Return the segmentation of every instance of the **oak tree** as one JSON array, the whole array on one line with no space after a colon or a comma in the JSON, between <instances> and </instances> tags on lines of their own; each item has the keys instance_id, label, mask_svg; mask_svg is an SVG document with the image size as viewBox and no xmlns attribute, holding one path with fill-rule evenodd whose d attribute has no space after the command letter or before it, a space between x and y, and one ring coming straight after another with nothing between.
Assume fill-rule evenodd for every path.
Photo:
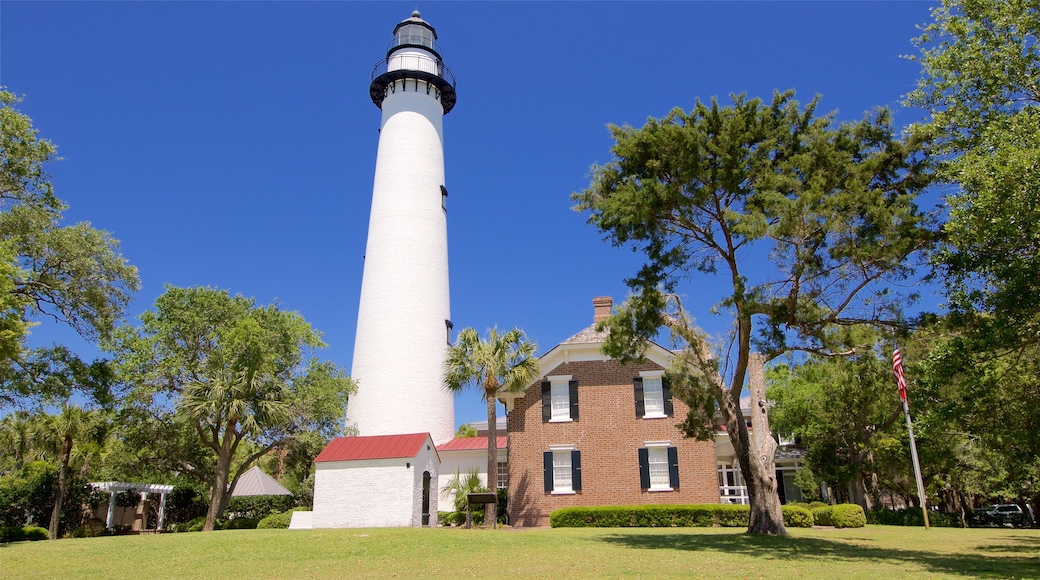
<instances>
[{"instance_id":1,"label":"oak tree","mask_svg":"<svg viewBox=\"0 0 1040 580\"><path fill-rule=\"evenodd\" d=\"M589 212L588 221L616 246L629 246L645 255L645 264L626 282L633 293L604 325L610 332L604 351L620 360L638 358L661 327L669 330L677 352L671 372L674 389L692 408L684 426L689 435L712 438L720 414L746 481L751 504L749 533L785 533L770 452L751 439L740 401L753 350L757 349L765 363L792 349L832 355L850 351L843 328L900 323L899 305L908 298L890 284L915 275L914 261L932 238L929 220L918 209L914 200L929 181L919 156L921 141L897 137L886 110L876 110L857 122L837 123L832 115L816 116L817 98L802 108L790 92L776 93L770 103L735 95L731 106L697 101L691 112L676 109L660 120L651 118L643 128L611 126L614 161L594 168L590 188L572 195L578 211ZM708 337L694 323L691 305L709 306L702 287L685 286L698 274L720 275L726 292L712 308L733 316L732 350L712 353ZM694 293L684 300L683 290Z\"/></svg>"}]
</instances>

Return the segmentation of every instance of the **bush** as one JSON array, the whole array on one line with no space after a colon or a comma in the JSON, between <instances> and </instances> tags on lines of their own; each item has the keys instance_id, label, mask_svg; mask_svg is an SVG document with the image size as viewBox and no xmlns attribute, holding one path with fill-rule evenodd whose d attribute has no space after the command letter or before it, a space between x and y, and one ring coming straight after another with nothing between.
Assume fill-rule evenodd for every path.
<instances>
[{"instance_id":1,"label":"bush","mask_svg":"<svg viewBox=\"0 0 1040 580\"><path fill-rule=\"evenodd\" d=\"M96 537L105 535L106 531L106 526L105 522L98 518L90 518L82 524L74 529L71 534L73 538L81 538Z\"/></svg>"},{"instance_id":2,"label":"bush","mask_svg":"<svg viewBox=\"0 0 1040 580\"><path fill-rule=\"evenodd\" d=\"M256 526L257 529L287 529L290 524L293 510L267 516L259 521Z\"/></svg>"},{"instance_id":3,"label":"bush","mask_svg":"<svg viewBox=\"0 0 1040 580\"><path fill-rule=\"evenodd\" d=\"M36 526L25 526L23 530L25 534L25 539L29 541L37 541L49 539L49 531L44 528Z\"/></svg>"},{"instance_id":4,"label":"bush","mask_svg":"<svg viewBox=\"0 0 1040 580\"><path fill-rule=\"evenodd\" d=\"M202 530L205 524L205 516L200 516L188 521L174 526L174 532L197 532Z\"/></svg>"},{"instance_id":5,"label":"bush","mask_svg":"<svg viewBox=\"0 0 1040 580\"><path fill-rule=\"evenodd\" d=\"M236 519L241 518L250 518L258 520L267 516L285 512L295 505L296 497L288 495L272 496L255 496L235 497L229 498L225 513L234 514Z\"/></svg>"},{"instance_id":6,"label":"bush","mask_svg":"<svg viewBox=\"0 0 1040 580\"><path fill-rule=\"evenodd\" d=\"M879 525L914 526L919 526L923 527L924 523L922 511L920 508L894 510L888 509L869 510L866 514L867 523ZM929 511L929 524L936 527L963 527L960 514Z\"/></svg>"},{"instance_id":7,"label":"bush","mask_svg":"<svg viewBox=\"0 0 1040 580\"><path fill-rule=\"evenodd\" d=\"M837 505L824 505L811 510L816 524L841 528L854 528L863 527L866 523L866 517L861 506L854 504L839 504Z\"/></svg>"},{"instance_id":8,"label":"bush","mask_svg":"<svg viewBox=\"0 0 1040 580\"><path fill-rule=\"evenodd\" d=\"M657 505L580 507L566 508L555 511L550 515L550 523L552 527L742 527L748 525L750 509L747 505L717 504L676 505Z\"/></svg>"},{"instance_id":9,"label":"bush","mask_svg":"<svg viewBox=\"0 0 1040 580\"><path fill-rule=\"evenodd\" d=\"M224 530L249 529L256 529L259 521L259 519L242 517L237 517L224 522L219 529Z\"/></svg>"},{"instance_id":10,"label":"bush","mask_svg":"<svg viewBox=\"0 0 1040 580\"><path fill-rule=\"evenodd\" d=\"M26 534L23 528L19 526L5 526L0 528L0 543L6 543L17 542L26 540Z\"/></svg>"},{"instance_id":11,"label":"bush","mask_svg":"<svg viewBox=\"0 0 1040 580\"><path fill-rule=\"evenodd\" d=\"M806 507L795 505L782 505L783 518L785 527L800 528L809 528L813 527L815 520L812 512Z\"/></svg>"}]
</instances>

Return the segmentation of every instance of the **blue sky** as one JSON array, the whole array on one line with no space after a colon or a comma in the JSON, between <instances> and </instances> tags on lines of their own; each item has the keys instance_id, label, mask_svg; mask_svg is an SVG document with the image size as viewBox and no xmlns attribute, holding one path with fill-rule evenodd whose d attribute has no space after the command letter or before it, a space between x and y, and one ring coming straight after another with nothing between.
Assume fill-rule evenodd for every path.
<instances>
[{"instance_id":1,"label":"blue sky","mask_svg":"<svg viewBox=\"0 0 1040 580\"><path fill-rule=\"evenodd\" d=\"M5 2L0 3L0 84L26 99L20 106L65 160L50 166L57 194L71 205L65 217L113 232L126 258L139 268L143 284L130 315L147 310L166 285L219 287L299 312L323 333L330 347L323 355L350 369L380 115L367 94L373 65L384 56L394 26L417 8L437 30L443 58L457 77L458 105L444 120L452 313L455 329L521 326L546 351L591 323L593 296L626 297L623 279L635 273L640 256L612 247L571 208L570 194L587 186L590 166L610 161L608 123L639 125L676 107L691 108L695 100L743 92L768 99L775 89L795 89L803 102L820 93L823 111L837 110L839 119L854 120L876 105L895 108L899 125L921 120L921 111L899 110L902 97L914 87L920 67L900 55L915 53L911 40L931 18L928 2L129 2ZM722 287L700 279L684 289L700 324L710 332L726 331L726 320L708 314ZM456 423L483 420L485 409L475 390L456 399ZM33 332L35 342L65 341L92 357L97 353L63 329L44 324Z\"/></svg>"}]
</instances>

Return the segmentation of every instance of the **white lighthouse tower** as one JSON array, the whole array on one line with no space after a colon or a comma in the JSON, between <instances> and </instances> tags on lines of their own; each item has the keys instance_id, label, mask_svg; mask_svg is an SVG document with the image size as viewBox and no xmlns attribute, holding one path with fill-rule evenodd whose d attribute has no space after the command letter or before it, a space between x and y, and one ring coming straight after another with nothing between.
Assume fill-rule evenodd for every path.
<instances>
[{"instance_id":1,"label":"white lighthouse tower","mask_svg":"<svg viewBox=\"0 0 1040 580\"><path fill-rule=\"evenodd\" d=\"M455 78L442 60L435 29L416 12L396 26L385 58L375 65L369 94L382 113L366 252L351 375L360 387L348 404L346 422L357 427L359 436L429 433L436 445L450 440L454 433L453 397L442 386L451 326L449 299L446 190L444 175L442 118L456 103Z\"/></svg>"}]
</instances>

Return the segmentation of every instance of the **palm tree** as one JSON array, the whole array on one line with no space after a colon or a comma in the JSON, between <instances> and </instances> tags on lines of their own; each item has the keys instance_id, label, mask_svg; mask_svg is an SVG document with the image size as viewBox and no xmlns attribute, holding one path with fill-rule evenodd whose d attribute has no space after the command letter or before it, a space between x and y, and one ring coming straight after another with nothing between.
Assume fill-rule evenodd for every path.
<instances>
[{"instance_id":1,"label":"palm tree","mask_svg":"<svg viewBox=\"0 0 1040 580\"><path fill-rule=\"evenodd\" d=\"M445 366L445 388L453 392L458 392L470 385L474 385L481 390L487 405L488 427L488 453L487 488L495 489L497 458L497 426L496 399L499 392L521 391L537 378L540 368L534 354L538 346L527 337L522 330L515 328L503 334L499 334L496 328L490 329L484 341L473 328L466 328L460 332L456 343L449 351ZM490 514L486 514L485 522L494 522L497 515L497 504L490 504Z\"/></svg>"},{"instance_id":2,"label":"palm tree","mask_svg":"<svg viewBox=\"0 0 1040 580\"><path fill-rule=\"evenodd\" d=\"M453 476L441 490L441 497L444 499L453 498L453 508L455 512L461 512L466 511L467 515L467 519L466 523L467 527L471 527L470 514L467 508L467 494L477 492L485 492L489 490L481 484L478 468L474 468L465 474L461 474L459 470L456 470ZM485 516L485 523L489 520Z\"/></svg>"},{"instance_id":3,"label":"palm tree","mask_svg":"<svg viewBox=\"0 0 1040 580\"><path fill-rule=\"evenodd\" d=\"M59 522L67 484L67 477L74 444L76 440L92 437L99 427L97 411L85 410L81 407L64 403L57 415L47 415L40 426L42 438L55 446L58 452L58 474L57 489L49 529L49 535L52 540L58 538Z\"/></svg>"}]
</instances>

